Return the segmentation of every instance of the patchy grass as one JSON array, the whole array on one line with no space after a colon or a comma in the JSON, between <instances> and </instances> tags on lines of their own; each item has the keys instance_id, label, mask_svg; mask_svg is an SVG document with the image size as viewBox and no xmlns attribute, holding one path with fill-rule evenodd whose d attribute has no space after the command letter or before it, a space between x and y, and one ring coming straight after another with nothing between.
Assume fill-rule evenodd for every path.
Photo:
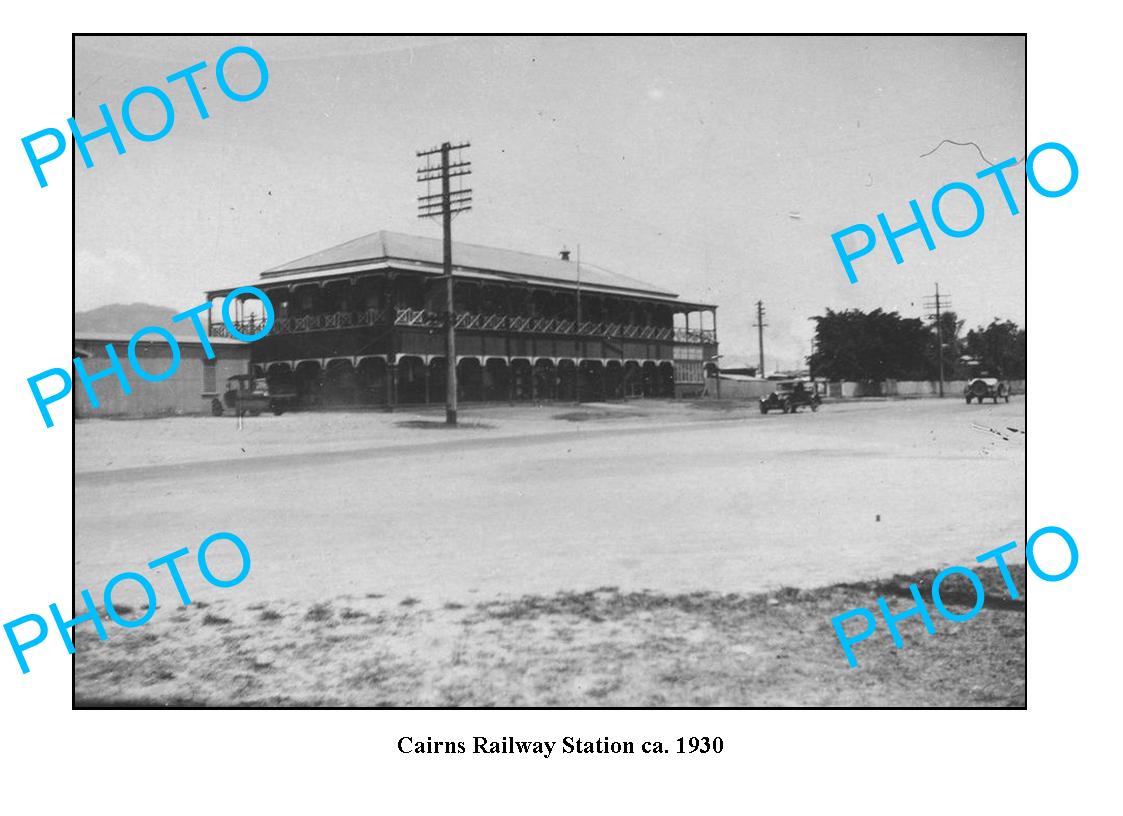
<instances>
[{"instance_id":1,"label":"patchy grass","mask_svg":"<svg viewBox=\"0 0 1123 816\"><path fill-rule=\"evenodd\" d=\"M689 404L692 409L704 411L725 413L747 411L759 411L759 400L755 398L732 399L728 398L714 399L703 399L691 401Z\"/></svg>"},{"instance_id":2,"label":"patchy grass","mask_svg":"<svg viewBox=\"0 0 1123 816\"><path fill-rule=\"evenodd\" d=\"M393 423L398 427L419 429L438 430L493 430L496 426L492 424L476 421L459 421L454 425L448 424L444 419L438 420L406 420Z\"/></svg>"},{"instance_id":3,"label":"patchy grass","mask_svg":"<svg viewBox=\"0 0 1123 816\"><path fill-rule=\"evenodd\" d=\"M639 418L648 416L647 413L631 409L609 410L598 410L590 409L562 413L553 415L552 419L574 422L596 421L622 419Z\"/></svg>"},{"instance_id":4,"label":"patchy grass","mask_svg":"<svg viewBox=\"0 0 1123 816\"><path fill-rule=\"evenodd\" d=\"M274 610L268 609L264 609L258 617L258 620L262 622L271 622L283 619L284 615Z\"/></svg>"},{"instance_id":5,"label":"patchy grass","mask_svg":"<svg viewBox=\"0 0 1123 816\"><path fill-rule=\"evenodd\" d=\"M310 607L303 619L310 622L321 622L329 620L333 617L334 613L332 606L328 603L317 603Z\"/></svg>"},{"instance_id":6,"label":"patchy grass","mask_svg":"<svg viewBox=\"0 0 1123 816\"><path fill-rule=\"evenodd\" d=\"M195 628L157 615L141 637L128 632L100 642L87 626L77 632L76 695L77 706L491 706L1025 706L1025 568L1010 567L1020 598L1011 601L997 569L976 569L986 589L986 607L970 621L950 622L938 616L930 602L930 583L937 570L807 590L785 589L764 593L622 591L615 587L486 601L472 606L449 602L434 611L407 597L393 612L361 599L341 609L338 619L363 621L362 627L341 627L331 603L312 604L299 622L261 629L258 615L242 610L207 615ZM905 647L896 649L882 621L872 637L853 646L860 666L849 669L830 619L857 607L874 608L882 595L894 612L910 604L909 583L922 587L938 632L929 636L915 616L899 624ZM967 579L952 577L941 588L947 607L960 613L975 604Z\"/></svg>"}]
</instances>

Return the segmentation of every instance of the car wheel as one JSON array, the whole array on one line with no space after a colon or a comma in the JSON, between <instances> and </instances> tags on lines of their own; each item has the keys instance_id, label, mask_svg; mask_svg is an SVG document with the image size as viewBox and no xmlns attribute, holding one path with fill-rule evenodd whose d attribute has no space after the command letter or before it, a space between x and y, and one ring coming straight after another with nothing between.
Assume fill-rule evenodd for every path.
<instances>
[{"instance_id":1,"label":"car wheel","mask_svg":"<svg viewBox=\"0 0 1123 816\"><path fill-rule=\"evenodd\" d=\"M1010 397L1009 393L1008 393L1004 395L1004 399L1006 403L1009 403L1010 399Z\"/></svg>"},{"instance_id":2,"label":"car wheel","mask_svg":"<svg viewBox=\"0 0 1123 816\"><path fill-rule=\"evenodd\" d=\"M782 413L786 414L790 413L791 409L791 407L786 403L781 406Z\"/></svg>"},{"instance_id":3,"label":"car wheel","mask_svg":"<svg viewBox=\"0 0 1123 816\"><path fill-rule=\"evenodd\" d=\"M221 416L223 413L223 406L220 400L214 398L211 403L211 411L213 416Z\"/></svg>"},{"instance_id":4,"label":"car wheel","mask_svg":"<svg viewBox=\"0 0 1123 816\"><path fill-rule=\"evenodd\" d=\"M273 402L270 406L271 412L276 416L281 416L284 412L284 407L282 403L277 402Z\"/></svg>"},{"instance_id":5,"label":"car wheel","mask_svg":"<svg viewBox=\"0 0 1123 816\"><path fill-rule=\"evenodd\" d=\"M819 403L813 401L810 405L812 411L815 412L817 411L819 407Z\"/></svg>"},{"instance_id":6,"label":"car wheel","mask_svg":"<svg viewBox=\"0 0 1123 816\"><path fill-rule=\"evenodd\" d=\"M767 414L769 409L766 405L762 403L759 407L760 407L760 410L761 414Z\"/></svg>"},{"instance_id":7,"label":"car wheel","mask_svg":"<svg viewBox=\"0 0 1123 816\"><path fill-rule=\"evenodd\" d=\"M249 415L252 417L256 417L260 415L261 414L261 410L259 409L257 410L249 410Z\"/></svg>"}]
</instances>

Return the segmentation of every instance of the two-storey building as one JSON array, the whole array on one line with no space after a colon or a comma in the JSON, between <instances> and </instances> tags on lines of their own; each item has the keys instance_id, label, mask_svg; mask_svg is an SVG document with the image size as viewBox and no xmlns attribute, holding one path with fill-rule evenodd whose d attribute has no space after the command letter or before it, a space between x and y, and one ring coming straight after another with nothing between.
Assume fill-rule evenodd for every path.
<instances>
[{"instance_id":1,"label":"two-storey building","mask_svg":"<svg viewBox=\"0 0 1123 816\"><path fill-rule=\"evenodd\" d=\"M452 250L459 399L466 401L595 400L634 396L682 396L702 390L704 362L717 356L716 305L686 302L673 293L587 263L579 264L564 250L558 258L455 242ZM380 231L263 272L253 284L267 293L275 309L275 325L267 336L252 344L252 365L275 383L295 386L304 404L407 404L444 402L446 294L441 240ZM240 297L231 310L241 331L252 332L261 325L260 303ZM207 291L211 307L210 334L227 336L218 308L235 286Z\"/></svg>"}]
</instances>

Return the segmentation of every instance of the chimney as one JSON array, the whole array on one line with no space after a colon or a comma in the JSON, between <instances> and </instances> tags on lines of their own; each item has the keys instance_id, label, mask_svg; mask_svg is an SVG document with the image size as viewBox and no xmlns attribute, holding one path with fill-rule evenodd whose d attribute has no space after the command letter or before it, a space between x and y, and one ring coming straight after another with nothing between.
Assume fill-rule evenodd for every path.
<instances>
[{"instance_id":1,"label":"chimney","mask_svg":"<svg viewBox=\"0 0 1123 816\"><path fill-rule=\"evenodd\" d=\"M562 249L559 254L561 259L565 261L570 261L570 251L567 249Z\"/></svg>"}]
</instances>

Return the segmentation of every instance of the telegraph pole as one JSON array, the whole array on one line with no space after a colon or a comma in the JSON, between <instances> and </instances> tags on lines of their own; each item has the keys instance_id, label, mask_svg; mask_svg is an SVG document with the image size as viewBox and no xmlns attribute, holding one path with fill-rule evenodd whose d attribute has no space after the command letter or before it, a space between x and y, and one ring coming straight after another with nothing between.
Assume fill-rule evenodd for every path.
<instances>
[{"instance_id":1,"label":"telegraph pole","mask_svg":"<svg viewBox=\"0 0 1123 816\"><path fill-rule=\"evenodd\" d=\"M935 297L926 297L925 307L931 311L925 316L935 319L937 332L937 349L939 380L939 397L944 397L944 376L943 353L942 323L941 316L942 312L950 304L948 295L941 296L937 282L935 286Z\"/></svg>"},{"instance_id":2,"label":"telegraph pole","mask_svg":"<svg viewBox=\"0 0 1123 816\"><path fill-rule=\"evenodd\" d=\"M453 145L446 141L439 147L417 152L417 157L426 157L426 165L417 169L417 180L427 184L427 194L418 197L420 218L440 216L443 222L443 270L446 287L446 424L457 425L457 386L455 334L454 285L452 269L452 253L451 222L454 215L470 209L472 190L459 185L455 191L451 189L451 178L465 176L471 174L470 163L462 160L460 151L470 146L468 142ZM441 191L435 194L430 192L430 184L438 179L441 183ZM450 161L451 151L457 151L456 160ZM433 164L433 158L438 156L440 164Z\"/></svg>"},{"instance_id":3,"label":"telegraph pole","mask_svg":"<svg viewBox=\"0 0 1123 816\"><path fill-rule=\"evenodd\" d=\"M763 333L763 328L767 325L764 321L765 310L762 301L758 300L756 305L757 307L757 322L753 325L758 328L759 354L759 369L758 376L765 377L764 368Z\"/></svg>"}]
</instances>

